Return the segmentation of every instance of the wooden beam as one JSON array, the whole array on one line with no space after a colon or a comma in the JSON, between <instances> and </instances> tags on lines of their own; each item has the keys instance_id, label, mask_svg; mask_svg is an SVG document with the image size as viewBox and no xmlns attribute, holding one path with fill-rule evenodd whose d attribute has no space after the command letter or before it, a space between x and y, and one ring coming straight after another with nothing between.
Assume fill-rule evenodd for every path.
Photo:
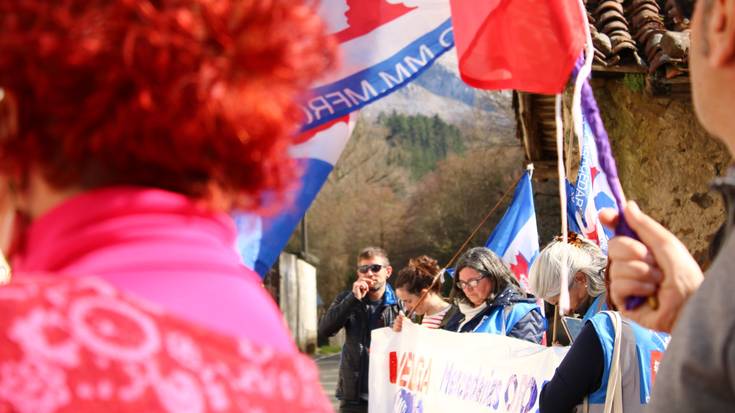
<instances>
[{"instance_id":1,"label":"wooden beam","mask_svg":"<svg viewBox=\"0 0 735 413\"><path fill-rule=\"evenodd\" d=\"M522 122L523 142L527 160L533 162L541 158L542 153L541 142L539 136L540 132L538 116L532 94L521 92L517 92L518 114Z\"/></svg>"},{"instance_id":2,"label":"wooden beam","mask_svg":"<svg viewBox=\"0 0 735 413\"><path fill-rule=\"evenodd\" d=\"M592 72L604 73L621 74L647 74L647 68L634 65L617 65L608 67L606 66L592 64Z\"/></svg>"}]
</instances>

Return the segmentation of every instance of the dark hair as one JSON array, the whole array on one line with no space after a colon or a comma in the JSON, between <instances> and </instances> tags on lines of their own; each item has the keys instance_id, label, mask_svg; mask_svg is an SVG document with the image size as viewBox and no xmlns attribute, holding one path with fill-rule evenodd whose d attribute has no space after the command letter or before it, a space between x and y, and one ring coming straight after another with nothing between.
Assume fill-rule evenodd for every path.
<instances>
[{"instance_id":1,"label":"dark hair","mask_svg":"<svg viewBox=\"0 0 735 413\"><path fill-rule=\"evenodd\" d=\"M470 268L490 279L493 285L493 289L487 299L489 303L501 292L505 290L509 286L521 293L520 285L508 268L493 251L485 247L475 247L465 252L458 260L455 269L453 285L453 296L461 301L470 302L458 284L459 280L459 274L463 268Z\"/></svg>"},{"instance_id":2,"label":"dark hair","mask_svg":"<svg viewBox=\"0 0 735 413\"><path fill-rule=\"evenodd\" d=\"M372 259L376 257L382 257L385 261L385 265L390 265L390 263L386 252L382 248L370 246L371 247L367 247L360 251L357 258L358 264L360 260L367 260Z\"/></svg>"},{"instance_id":3,"label":"dark hair","mask_svg":"<svg viewBox=\"0 0 735 413\"><path fill-rule=\"evenodd\" d=\"M435 277L441 270L436 260L425 255L410 259L408 265L404 268L400 270L394 283L395 289L403 288L408 292L415 295L420 295L423 289L429 288L429 292L439 293L440 287L440 282L433 283Z\"/></svg>"},{"instance_id":4,"label":"dark hair","mask_svg":"<svg viewBox=\"0 0 735 413\"><path fill-rule=\"evenodd\" d=\"M256 0L109 1L105 0L69 0L59 1L26 0L5 2L0 7L0 94L1 113L13 115L14 119L0 119L0 172L23 183L31 166L36 167L55 189L79 186L86 189L114 185L139 185L160 188L211 201L218 206L251 209L261 205L267 193L283 197L297 175L297 164L286 154L302 116L297 101L305 91L332 63L336 44L307 0L260 1Z\"/></svg>"}]
</instances>

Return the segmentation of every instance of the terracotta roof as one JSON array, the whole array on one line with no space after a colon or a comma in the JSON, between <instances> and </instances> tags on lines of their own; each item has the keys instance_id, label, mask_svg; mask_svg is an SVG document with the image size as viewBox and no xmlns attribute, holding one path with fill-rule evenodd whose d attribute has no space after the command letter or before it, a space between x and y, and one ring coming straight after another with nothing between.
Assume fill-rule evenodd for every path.
<instances>
[{"instance_id":1,"label":"terracotta roof","mask_svg":"<svg viewBox=\"0 0 735 413\"><path fill-rule=\"evenodd\" d=\"M684 97L689 99L690 89L688 73L689 33L689 21L680 14L674 0L586 0L590 30L595 50L592 78L602 81L607 78L633 74L641 79L647 92L655 96ZM527 161L532 161L536 166L536 176L543 178L556 176L556 138L554 96L514 92L513 104L517 122L517 136L523 143ZM565 134L569 132L569 107L564 107Z\"/></svg>"},{"instance_id":2,"label":"terracotta roof","mask_svg":"<svg viewBox=\"0 0 735 413\"><path fill-rule=\"evenodd\" d=\"M689 45L689 21L681 15L672 0L586 0L587 11L593 43L595 47L594 70L601 71L617 68L627 68L631 71L647 72L652 74L660 70L661 75L668 79L687 73L687 61Z\"/></svg>"}]
</instances>

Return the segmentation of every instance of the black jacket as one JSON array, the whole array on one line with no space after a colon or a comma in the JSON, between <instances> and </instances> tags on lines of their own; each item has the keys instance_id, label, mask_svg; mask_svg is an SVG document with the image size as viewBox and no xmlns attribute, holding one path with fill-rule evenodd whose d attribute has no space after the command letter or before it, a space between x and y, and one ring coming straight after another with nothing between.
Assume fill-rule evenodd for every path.
<instances>
[{"instance_id":1,"label":"black jacket","mask_svg":"<svg viewBox=\"0 0 735 413\"><path fill-rule=\"evenodd\" d=\"M512 287L508 287L495 297L494 301L488 302L487 308L483 311L475 316L460 328L460 324L464 321L465 317L461 311L456 311L443 328L450 331L461 332L471 332L482 321L483 317L491 313L498 307L509 307L516 303L535 303L534 299L527 298L522 294ZM515 327L510 332L508 336L540 344L546 328L546 321L542 314L538 311L532 311L516 323Z\"/></svg>"},{"instance_id":2,"label":"black jacket","mask_svg":"<svg viewBox=\"0 0 735 413\"><path fill-rule=\"evenodd\" d=\"M371 339L371 330L376 328L391 327L400 310L399 304L394 292L390 285L386 285L386 289L381 306L378 311L379 315L376 325L369 327L367 305L356 298L351 291L344 291L337 296L319 323L318 335L325 337L334 336L343 326L347 332L341 356L338 385L336 391L336 397L341 400L352 401L360 401L360 391L363 381L368 379L369 350Z\"/></svg>"}]
</instances>

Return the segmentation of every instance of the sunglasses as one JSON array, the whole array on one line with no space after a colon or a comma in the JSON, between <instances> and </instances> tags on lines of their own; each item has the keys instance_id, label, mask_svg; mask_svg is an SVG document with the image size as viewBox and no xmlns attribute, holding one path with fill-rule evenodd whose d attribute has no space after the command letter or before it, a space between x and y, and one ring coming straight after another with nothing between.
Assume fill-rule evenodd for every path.
<instances>
[{"instance_id":1,"label":"sunglasses","mask_svg":"<svg viewBox=\"0 0 735 413\"><path fill-rule=\"evenodd\" d=\"M378 273L382 268L386 267L386 266L379 264L371 264L367 265L362 265L357 268L358 272L364 274L369 272L367 271L370 271L374 273Z\"/></svg>"}]
</instances>

